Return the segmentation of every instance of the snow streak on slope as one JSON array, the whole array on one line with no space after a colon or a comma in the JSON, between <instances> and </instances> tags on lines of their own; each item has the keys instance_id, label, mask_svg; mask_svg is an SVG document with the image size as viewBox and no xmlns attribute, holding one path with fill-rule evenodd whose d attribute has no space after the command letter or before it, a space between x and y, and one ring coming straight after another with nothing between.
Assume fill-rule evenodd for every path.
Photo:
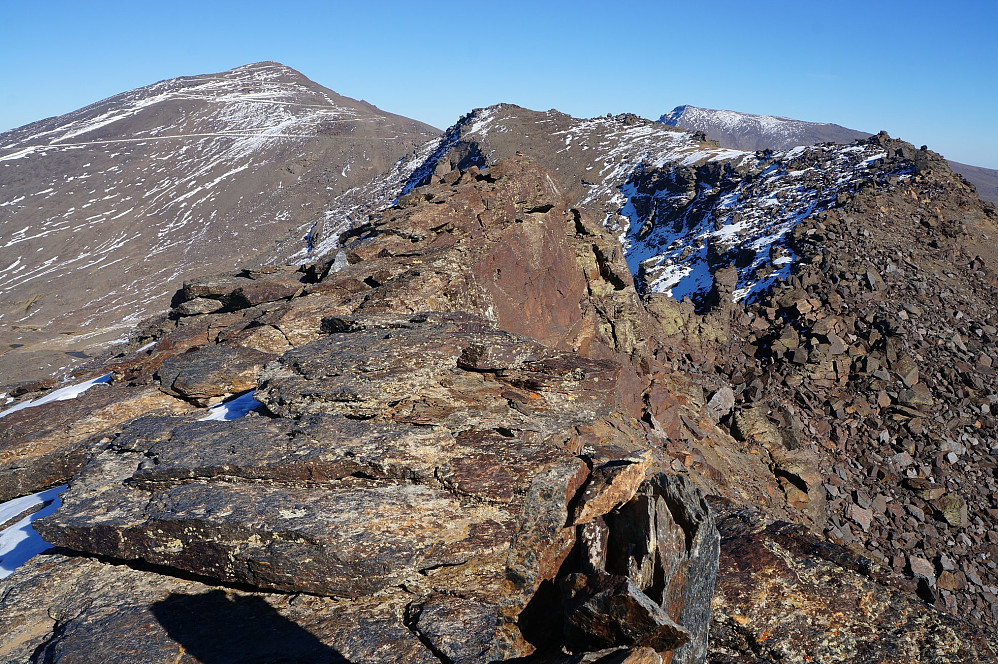
<instances>
[{"instance_id":1,"label":"snow streak on slope","mask_svg":"<svg viewBox=\"0 0 998 664\"><path fill-rule=\"evenodd\" d=\"M0 160L7 161L22 158L33 152L45 152L91 145L191 138L227 137L234 139L226 144L220 158L235 161L251 155L266 140L313 135L322 122L357 117L355 112L337 105L329 96L288 79L293 70L274 63L258 63L211 76L183 77L164 81L112 97L64 116L43 120L0 135L0 151L9 151ZM116 131L98 131L149 110L158 105L191 100L207 102L212 106L199 117L185 117L183 124L166 124L122 135Z\"/></svg>"},{"instance_id":2,"label":"snow streak on slope","mask_svg":"<svg viewBox=\"0 0 998 664\"><path fill-rule=\"evenodd\" d=\"M354 224L366 221L366 215L388 207L401 195L409 192L441 168L446 172L452 165L466 168L472 165L486 167L520 150L567 179L583 182L577 205L611 225L617 222L615 212L626 202L618 190L640 165L692 164L753 158L746 153L703 144L688 132L675 130L634 116L624 116L578 119L553 111L541 113L505 104L475 110L462 118L441 136L428 142L400 161L391 170L364 186L347 192L332 201L325 215L322 239L311 246L310 251L292 255L296 259L321 256L333 250L339 233Z\"/></svg>"},{"instance_id":3,"label":"snow streak on slope","mask_svg":"<svg viewBox=\"0 0 998 664\"><path fill-rule=\"evenodd\" d=\"M796 125L803 123L790 119L775 116L750 114L724 110L705 109L692 106L680 106L659 119L664 123L676 127L681 118L683 126L703 131L716 127L728 132L759 130L790 138L800 132Z\"/></svg>"},{"instance_id":4,"label":"snow streak on slope","mask_svg":"<svg viewBox=\"0 0 998 664\"><path fill-rule=\"evenodd\" d=\"M112 379L112 374L108 373L99 377L80 383L63 387L52 391L37 399L24 401L0 412L0 419L10 414L26 408L38 406L57 401L63 401L77 398L81 394L85 392L96 385L110 383Z\"/></svg>"},{"instance_id":5,"label":"snow streak on slope","mask_svg":"<svg viewBox=\"0 0 998 664\"><path fill-rule=\"evenodd\" d=\"M890 176L876 167L886 154L875 144L868 145L799 147L772 157L757 157L757 163L744 172L731 171L717 178L706 174L678 187L676 172L641 174L622 187L628 201L620 212L629 219L621 236L629 265L646 290L666 293L678 298L704 296L713 286L713 270L734 263L740 272L734 299L750 298L769 288L776 279L787 277L796 258L785 242L788 233L803 219L834 204L839 193L854 191L862 181ZM908 178L907 171L892 174Z\"/></svg>"},{"instance_id":6,"label":"snow streak on slope","mask_svg":"<svg viewBox=\"0 0 998 664\"><path fill-rule=\"evenodd\" d=\"M311 206L384 168L415 142L423 142L432 129L338 95L277 63L259 63L216 74L172 79L112 97L69 114L44 120L0 135L0 337L0 349L41 338L36 332L82 339L86 334L101 335L104 341L123 334L138 321L167 308L170 297L185 278L253 263L254 255L271 250L274 241L314 214Z\"/></svg>"},{"instance_id":7,"label":"snow streak on slope","mask_svg":"<svg viewBox=\"0 0 998 664\"><path fill-rule=\"evenodd\" d=\"M693 166L711 162L732 161L739 162L753 157L743 152L706 145L687 132L663 132L660 127L647 121L622 123L616 118L597 118L579 121L571 128L554 134L565 138L564 152L573 149L594 151L593 163L589 170L590 191L579 203L583 207L610 197L621 200L617 192L627 179L639 168L660 168L667 165L680 166ZM614 227L616 219L606 218L607 225Z\"/></svg>"}]
</instances>

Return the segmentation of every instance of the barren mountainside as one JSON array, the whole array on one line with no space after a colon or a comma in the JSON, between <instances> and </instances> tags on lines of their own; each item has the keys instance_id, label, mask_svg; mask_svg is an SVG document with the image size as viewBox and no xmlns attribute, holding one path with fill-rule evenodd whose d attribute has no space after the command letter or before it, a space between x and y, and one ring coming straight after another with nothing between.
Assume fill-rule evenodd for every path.
<instances>
[{"instance_id":1,"label":"barren mountainside","mask_svg":"<svg viewBox=\"0 0 998 664\"><path fill-rule=\"evenodd\" d=\"M217 263L191 261L159 313L130 328L128 342L88 361L67 385L24 384L12 387L0 423L0 662L232 663L250 661L595 664L970 663L998 661L998 211L933 152L879 133L848 144L795 145L763 152L725 147L701 134L627 114L586 119L503 104L474 110L441 133L336 95L271 62L216 75L170 81L121 96L118 102L6 134L0 165L24 191L38 186L31 159L84 158L60 140L81 129L107 150L103 131L163 106L162 135L173 137L179 117L213 118L206 104L253 115L245 152L224 152L242 140L231 135L203 137L215 156L170 154L183 170L203 157L208 179L158 190L173 175L114 185L129 206L153 190L164 206L146 219L169 252L186 256L186 232L237 233ZM190 205L215 206L228 192L242 197L229 219L280 219L266 230L183 216ZM128 139L147 161L160 150L145 133ZM10 218L29 214L22 200Z\"/></svg>"},{"instance_id":2,"label":"barren mountainside","mask_svg":"<svg viewBox=\"0 0 998 664\"><path fill-rule=\"evenodd\" d=\"M18 359L0 355L6 375L40 378L76 361L65 352L81 353L127 335L130 328L149 315L164 310L185 278L244 265L322 209L323 201L379 174L410 149L439 133L428 126L339 95L276 63L257 63L221 73L172 79L112 97L64 116L44 120L0 134L0 352L19 347Z\"/></svg>"}]
</instances>

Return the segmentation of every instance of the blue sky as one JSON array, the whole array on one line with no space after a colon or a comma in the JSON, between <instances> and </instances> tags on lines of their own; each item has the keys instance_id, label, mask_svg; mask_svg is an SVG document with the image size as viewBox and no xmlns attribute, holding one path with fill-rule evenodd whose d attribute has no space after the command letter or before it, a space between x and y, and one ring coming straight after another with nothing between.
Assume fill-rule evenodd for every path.
<instances>
[{"instance_id":1,"label":"blue sky","mask_svg":"<svg viewBox=\"0 0 998 664\"><path fill-rule=\"evenodd\" d=\"M507 101L540 110L555 108L581 117L626 112L656 118L681 103L835 123L870 132L882 130L966 163L998 169L998 0L940 2L880 0L801 1L633 2L614 8L608 2L295 2L278 9L275 2L26 2L0 0L0 131L72 110L119 92L175 76L218 71L261 60L278 60L340 93L443 128L473 108Z\"/></svg>"}]
</instances>

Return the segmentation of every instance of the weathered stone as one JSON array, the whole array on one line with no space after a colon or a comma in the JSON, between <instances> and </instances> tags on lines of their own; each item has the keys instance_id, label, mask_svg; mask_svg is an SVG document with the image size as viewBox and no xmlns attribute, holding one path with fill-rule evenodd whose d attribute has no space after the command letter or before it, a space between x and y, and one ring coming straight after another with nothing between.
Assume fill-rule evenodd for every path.
<instances>
[{"instance_id":1,"label":"weathered stone","mask_svg":"<svg viewBox=\"0 0 998 664\"><path fill-rule=\"evenodd\" d=\"M211 399L252 389L257 386L257 377L266 362L275 359L273 355L248 348L208 345L194 349L172 358L163 363L157 373L164 391L192 401L200 405L207 405Z\"/></svg>"},{"instance_id":2,"label":"weathered stone","mask_svg":"<svg viewBox=\"0 0 998 664\"><path fill-rule=\"evenodd\" d=\"M911 572L915 577L924 579L928 582L930 586L935 586L936 578L935 569L931 562L922 557L918 556L909 555L909 565Z\"/></svg>"},{"instance_id":3,"label":"weathered stone","mask_svg":"<svg viewBox=\"0 0 998 664\"><path fill-rule=\"evenodd\" d=\"M151 387L129 388L121 384L106 385L98 384L74 399L47 403L23 409L0 419L0 502L65 483L71 476L82 468L88 452L101 445L101 438L113 435L130 419L149 413L183 413L192 410L189 404L164 394Z\"/></svg>"},{"instance_id":4,"label":"weathered stone","mask_svg":"<svg viewBox=\"0 0 998 664\"><path fill-rule=\"evenodd\" d=\"M280 590L302 590L318 594L357 597L400 583L421 572L442 565L482 564L495 556L506 560L515 516L494 507L457 500L445 492L418 485L379 486L375 483L348 483L337 491L300 487L290 492L278 486L249 483L192 482L149 491L118 483L129 478L142 457L106 453L80 476L57 513L37 526L49 542L75 550L127 560L141 559L155 564L168 565L224 581Z\"/></svg>"},{"instance_id":5,"label":"weathered stone","mask_svg":"<svg viewBox=\"0 0 998 664\"><path fill-rule=\"evenodd\" d=\"M232 291L245 284L251 284L253 280L243 277L221 275L194 278L183 283L183 295L188 300L196 298L207 298L222 301L226 300Z\"/></svg>"},{"instance_id":6,"label":"weathered stone","mask_svg":"<svg viewBox=\"0 0 998 664\"><path fill-rule=\"evenodd\" d=\"M0 662L29 662L36 657L55 663L110 661L126 664L195 664L202 661L226 664L253 661L335 663L360 660L374 664L400 661L439 664L439 660L403 622L409 596L394 592L354 601L302 595L255 593L215 587L197 581L76 557L44 554L27 563L17 574L0 582L3 609L0 613ZM472 641L476 635L469 629L466 636Z\"/></svg>"},{"instance_id":7,"label":"weathered stone","mask_svg":"<svg viewBox=\"0 0 998 664\"><path fill-rule=\"evenodd\" d=\"M645 478L645 474L653 459L649 450L639 455L606 463L594 468L582 493L573 518L574 524L584 524L601 515L605 514L629 501Z\"/></svg>"},{"instance_id":8,"label":"weathered stone","mask_svg":"<svg viewBox=\"0 0 998 664\"><path fill-rule=\"evenodd\" d=\"M824 334L826 342L829 344L829 354L834 355L840 355L846 352L847 347L841 337L833 333Z\"/></svg>"},{"instance_id":9,"label":"weathered stone","mask_svg":"<svg viewBox=\"0 0 998 664\"><path fill-rule=\"evenodd\" d=\"M848 510L848 516L859 525L864 531L868 531L872 522L873 514L871 510L860 506L856 504L850 504Z\"/></svg>"},{"instance_id":10,"label":"weathered stone","mask_svg":"<svg viewBox=\"0 0 998 664\"><path fill-rule=\"evenodd\" d=\"M646 646L658 651L671 650L688 642L690 634L671 619L665 611L638 589L632 581L625 577L597 573L592 575L578 574L569 575L562 581L562 593L566 616L567 641L571 648L584 650L617 646Z\"/></svg>"},{"instance_id":11,"label":"weathered stone","mask_svg":"<svg viewBox=\"0 0 998 664\"><path fill-rule=\"evenodd\" d=\"M200 297L184 301L175 308L176 313L181 316L190 316L209 313L220 310L223 306L222 302L216 299Z\"/></svg>"},{"instance_id":12,"label":"weathered stone","mask_svg":"<svg viewBox=\"0 0 998 664\"><path fill-rule=\"evenodd\" d=\"M908 478L905 483L914 493L924 500L929 501L933 501L943 496L946 492L945 488L924 478Z\"/></svg>"},{"instance_id":13,"label":"weathered stone","mask_svg":"<svg viewBox=\"0 0 998 664\"><path fill-rule=\"evenodd\" d=\"M474 664L486 661L497 627L497 607L472 600L442 595L434 595L424 602L409 606L407 621L412 627L430 646L434 652L438 653L454 664Z\"/></svg>"},{"instance_id":14,"label":"weathered stone","mask_svg":"<svg viewBox=\"0 0 998 664\"><path fill-rule=\"evenodd\" d=\"M937 509L948 524L956 527L965 526L968 522L968 509L965 501L959 496L950 492L933 501L933 506Z\"/></svg>"},{"instance_id":15,"label":"weathered stone","mask_svg":"<svg viewBox=\"0 0 998 664\"><path fill-rule=\"evenodd\" d=\"M718 390L707 403L707 414L716 422L726 415L731 412L735 405L734 393L730 387L726 386Z\"/></svg>"},{"instance_id":16,"label":"weathered stone","mask_svg":"<svg viewBox=\"0 0 998 664\"><path fill-rule=\"evenodd\" d=\"M873 563L848 550L809 535L800 528L777 523L768 526L752 512L723 510L719 523L722 536L722 553L711 633L711 662L752 663L765 660L798 662L821 661L848 661L862 664L889 661L907 664L941 661L966 663L995 660L984 636L966 624L928 607L912 595L900 594L876 582ZM787 612L784 602L770 600L774 597L792 597L796 609Z\"/></svg>"},{"instance_id":17,"label":"weathered stone","mask_svg":"<svg viewBox=\"0 0 998 664\"><path fill-rule=\"evenodd\" d=\"M632 648L622 647L583 653L558 659L552 664L663 664L663 657L653 649L646 647Z\"/></svg>"},{"instance_id":18,"label":"weathered stone","mask_svg":"<svg viewBox=\"0 0 998 664\"><path fill-rule=\"evenodd\" d=\"M226 296L226 303L231 307L240 309L255 306L267 302L272 302L290 298L301 293L305 285L296 279L256 279L247 283L243 282Z\"/></svg>"},{"instance_id":19,"label":"weathered stone","mask_svg":"<svg viewBox=\"0 0 998 664\"><path fill-rule=\"evenodd\" d=\"M931 407L935 402L928 387L923 383L917 383L912 388L903 390L899 395L901 402L906 405L917 408Z\"/></svg>"},{"instance_id":20,"label":"weathered stone","mask_svg":"<svg viewBox=\"0 0 998 664\"><path fill-rule=\"evenodd\" d=\"M907 388L912 388L919 382L919 373L917 365L911 357L905 356L894 363L892 367Z\"/></svg>"}]
</instances>

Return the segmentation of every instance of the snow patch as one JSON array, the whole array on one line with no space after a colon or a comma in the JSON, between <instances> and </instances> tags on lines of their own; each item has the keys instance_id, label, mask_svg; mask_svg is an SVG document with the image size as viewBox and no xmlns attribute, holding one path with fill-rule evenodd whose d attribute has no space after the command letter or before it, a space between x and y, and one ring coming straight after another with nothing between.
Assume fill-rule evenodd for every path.
<instances>
[{"instance_id":1,"label":"snow patch","mask_svg":"<svg viewBox=\"0 0 998 664\"><path fill-rule=\"evenodd\" d=\"M251 390L224 402L211 407L207 415L199 419L199 421L231 421L245 416L249 413L262 408L263 404L254 399L255 390Z\"/></svg>"},{"instance_id":2,"label":"snow patch","mask_svg":"<svg viewBox=\"0 0 998 664\"><path fill-rule=\"evenodd\" d=\"M31 524L36 520L54 513L61 505L60 494L69 487L63 485L46 491L0 503L0 525L7 523L33 508L41 508L16 521L0 531L0 579L8 577L20 566L36 555L51 547L34 529Z\"/></svg>"},{"instance_id":3,"label":"snow patch","mask_svg":"<svg viewBox=\"0 0 998 664\"><path fill-rule=\"evenodd\" d=\"M112 373L108 373L104 375L78 384L63 387L52 391L38 399L25 401L5 410L0 413L0 419L10 414L27 408L41 405L52 402L74 399L96 385L110 383L112 379Z\"/></svg>"}]
</instances>

